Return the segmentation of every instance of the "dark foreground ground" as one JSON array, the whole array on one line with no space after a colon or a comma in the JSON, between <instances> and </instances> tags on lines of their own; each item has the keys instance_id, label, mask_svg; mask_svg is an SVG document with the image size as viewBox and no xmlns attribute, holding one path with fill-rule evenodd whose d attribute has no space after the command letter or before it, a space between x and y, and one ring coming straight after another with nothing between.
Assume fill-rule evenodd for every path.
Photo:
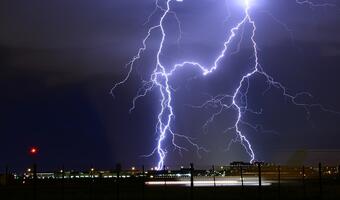
<instances>
[{"instance_id":1,"label":"dark foreground ground","mask_svg":"<svg viewBox=\"0 0 340 200\"><path fill-rule=\"evenodd\" d=\"M247 186L243 188L239 186L219 187L194 187L192 191L190 187L170 186L150 186L144 185L140 179L121 180L118 185L115 179L107 180L89 180L78 180L74 181L66 180L41 180L34 186L33 182L29 183L14 182L6 186L0 186L0 199L3 200L117 200L142 199L151 200L155 199L166 200L182 200L225 199L286 199L340 199L340 184L339 180L323 180L320 194L320 186L318 181L314 180L307 180L304 185L298 181L287 183L282 183L280 186L276 183L270 186L264 186L260 188L257 186Z\"/></svg>"}]
</instances>

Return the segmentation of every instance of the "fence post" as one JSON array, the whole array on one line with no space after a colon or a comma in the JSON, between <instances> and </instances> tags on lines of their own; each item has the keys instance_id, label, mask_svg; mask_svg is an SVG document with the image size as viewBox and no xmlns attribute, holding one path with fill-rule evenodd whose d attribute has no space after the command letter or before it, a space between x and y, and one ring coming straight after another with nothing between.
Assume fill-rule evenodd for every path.
<instances>
[{"instance_id":1,"label":"fence post","mask_svg":"<svg viewBox=\"0 0 340 200\"><path fill-rule=\"evenodd\" d=\"M144 200L145 196L145 168L143 164L142 169L142 199Z\"/></svg>"},{"instance_id":2,"label":"fence post","mask_svg":"<svg viewBox=\"0 0 340 200\"><path fill-rule=\"evenodd\" d=\"M116 199L119 200L120 198L120 187L119 189L120 181L120 172L122 168L121 164L117 163L119 164L116 164L116 171L117 175L116 184Z\"/></svg>"},{"instance_id":3,"label":"fence post","mask_svg":"<svg viewBox=\"0 0 340 200\"><path fill-rule=\"evenodd\" d=\"M33 199L36 200L37 198L37 165L35 162L33 165Z\"/></svg>"},{"instance_id":4,"label":"fence post","mask_svg":"<svg viewBox=\"0 0 340 200\"><path fill-rule=\"evenodd\" d=\"M190 163L190 184L191 182L190 187L190 199L193 200L194 198L194 176L193 178L194 174L194 164L192 163Z\"/></svg>"},{"instance_id":5,"label":"fence post","mask_svg":"<svg viewBox=\"0 0 340 200\"><path fill-rule=\"evenodd\" d=\"M279 164L278 169L278 199L280 199L281 195L281 167Z\"/></svg>"},{"instance_id":6,"label":"fence post","mask_svg":"<svg viewBox=\"0 0 340 200\"><path fill-rule=\"evenodd\" d=\"M90 169L90 198L91 200L95 199L94 194L95 179L93 178L95 178L94 175L95 177L94 172L94 168L93 165Z\"/></svg>"},{"instance_id":7,"label":"fence post","mask_svg":"<svg viewBox=\"0 0 340 200\"><path fill-rule=\"evenodd\" d=\"M166 200L168 199L167 184L167 172L166 167L167 166L163 165L163 170L160 172L163 174L164 186L163 190L164 190L163 194L164 198L162 199Z\"/></svg>"},{"instance_id":8,"label":"fence post","mask_svg":"<svg viewBox=\"0 0 340 200\"><path fill-rule=\"evenodd\" d=\"M65 169L63 164L62 166L62 171L61 169L62 174L61 172L62 178L62 200L66 199L65 198L65 176L64 178L65 174Z\"/></svg>"},{"instance_id":9,"label":"fence post","mask_svg":"<svg viewBox=\"0 0 340 200\"><path fill-rule=\"evenodd\" d=\"M215 173L215 169L214 165L212 165L213 177L213 182L214 190L216 187L216 180Z\"/></svg>"},{"instance_id":10,"label":"fence post","mask_svg":"<svg viewBox=\"0 0 340 200\"><path fill-rule=\"evenodd\" d=\"M215 171L215 167L216 166L212 165L213 180L213 192L212 199L216 199L216 180Z\"/></svg>"},{"instance_id":11,"label":"fence post","mask_svg":"<svg viewBox=\"0 0 340 200\"><path fill-rule=\"evenodd\" d=\"M303 199L306 199L306 190L305 175L305 167L303 164L302 169L302 177L303 191Z\"/></svg>"},{"instance_id":12,"label":"fence post","mask_svg":"<svg viewBox=\"0 0 340 200\"><path fill-rule=\"evenodd\" d=\"M262 197L262 182L261 179L262 179L261 175L262 177L261 172L261 162L258 162L258 179L259 183L258 190L259 199L263 198Z\"/></svg>"},{"instance_id":13,"label":"fence post","mask_svg":"<svg viewBox=\"0 0 340 200\"><path fill-rule=\"evenodd\" d=\"M322 182L322 165L320 161L318 166L319 176L319 185L320 199L324 198L323 197L323 193Z\"/></svg>"},{"instance_id":14,"label":"fence post","mask_svg":"<svg viewBox=\"0 0 340 200\"><path fill-rule=\"evenodd\" d=\"M241 183L241 193L243 197L244 189L244 185L243 172L243 168L241 163L239 166L240 173Z\"/></svg>"}]
</instances>

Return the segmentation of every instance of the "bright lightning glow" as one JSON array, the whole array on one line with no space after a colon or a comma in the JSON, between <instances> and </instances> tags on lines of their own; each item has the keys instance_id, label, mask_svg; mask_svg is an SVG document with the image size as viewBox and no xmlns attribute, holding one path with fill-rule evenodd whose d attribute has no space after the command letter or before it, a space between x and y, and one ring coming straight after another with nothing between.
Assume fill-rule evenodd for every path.
<instances>
[{"instance_id":1,"label":"bright lightning glow","mask_svg":"<svg viewBox=\"0 0 340 200\"><path fill-rule=\"evenodd\" d=\"M133 101L130 112L134 110L136 105L136 101L145 96L153 89L157 89L161 97L159 103L160 110L157 117L156 131L158 135L157 141L157 145L149 156L157 153L158 159L156 170L160 170L164 167L167 151L164 144L169 137L175 149L180 150L188 150L176 144L175 139L184 139L196 148L197 152L206 150L193 142L193 139L173 132L171 128L174 117L174 109L172 105L172 90L169 81L178 70L185 67L193 67L199 69L204 77L212 73L218 68L220 63L225 56L231 44L245 26L250 26L251 32L249 39L252 45L253 64L251 70L242 76L237 87L232 94L223 94L212 98L198 107L202 108L210 104L215 104L221 108L209 119L207 123L212 122L216 116L222 113L224 109L233 109L237 112L237 117L233 126L227 130L234 130L237 137L230 142L238 141L244 148L250 158L250 162L255 161L255 153L250 142L241 130L241 124L251 125L242 120L243 114L247 112L257 113L248 108L247 101L247 95L249 87L249 81L256 74L263 76L266 80L270 87L273 87L281 90L283 95L296 105L301 106L308 112L310 107L319 107L321 110L334 112L325 108L319 104L307 104L298 102L297 98L303 96L311 96L309 93L303 92L295 94L290 94L286 88L280 83L276 81L264 71L259 62L259 57L258 46L256 40L256 23L251 15L251 10L254 0L242 0L243 4L243 18L233 27L229 31L223 44L223 47L211 66L206 66L194 61L185 61L169 67L164 64L161 59L167 34L165 30L165 22L166 18L173 16L176 20L180 28L180 23L178 17L171 9L172 2L181 2L184 0L163 0L164 4L159 2L162 0L155 0L156 6L155 10L148 19L147 24L156 11L162 11L159 21L156 25L150 27L145 38L142 41L142 46L127 65L129 68L128 73L122 81L115 84L111 92L128 80L133 70L134 65L141 57L143 52L147 50L147 42L156 31L161 33L161 37L157 47L156 60L156 64L150 76L149 80L143 82L142 86L138 91ZM325 6L332 6L332 4L316 4L307 0L296 0L296 4L307 5L314 7ZM230 103L223 103L227 99L231 101Z\"/></svg>"}]
</instances>

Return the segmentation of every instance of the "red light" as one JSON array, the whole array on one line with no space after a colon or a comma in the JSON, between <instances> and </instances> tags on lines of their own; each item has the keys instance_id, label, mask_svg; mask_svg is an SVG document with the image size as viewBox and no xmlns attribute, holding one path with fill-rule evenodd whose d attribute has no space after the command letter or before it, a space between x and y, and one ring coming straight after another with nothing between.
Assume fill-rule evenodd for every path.
<instances>
[{"instance_id":1,"label":"red light","mask_svg":"<svg viewBox=\"0 0 340 200\"><path fill-rule=\"evenodd\" d=\"M35 147L32 147L30 150L30 154L35 155L38 151L39 150Z\"/></svg>"}]
</instances>

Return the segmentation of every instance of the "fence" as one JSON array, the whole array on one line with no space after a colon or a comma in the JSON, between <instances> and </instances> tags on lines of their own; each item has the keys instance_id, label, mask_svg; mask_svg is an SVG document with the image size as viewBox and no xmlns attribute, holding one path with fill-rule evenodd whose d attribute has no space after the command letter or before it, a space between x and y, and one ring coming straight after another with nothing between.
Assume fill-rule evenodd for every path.
<instances>
[{"instance_id":1,"label":"fence","mask_svg":"<svg viewBox=\"0 0 340 200\"><path fill-rule=\"evenodd\" d=\"M14 177L7 168L5 175L1 176L2 184L0 188L0 199L26 199L30 200L51 199L87 199L91 200L100 199L114 199L118 200L129 199L188 199L192 200L207 199L245 199L249 198L254 199L340 199L340 178L339 167L322 166L321 162L317 167L297 166L284 166L272 165L261 163L251 164L238 163L228 166L221 166L217 168L213 166L209 169L200 170L194 169L194 165L191 163L189 168L184 168L177 170L172 170L165 168L159 171L151 170L145 170L144 166L139 169L122 170L122 166L118 164L114 170L108 171L100 171L93 168L86 172L71 172L63 170L52 173L38 173L35 167L30 173L25 173L23 177L18 176Z\"/></svg>"}]
</instances>

